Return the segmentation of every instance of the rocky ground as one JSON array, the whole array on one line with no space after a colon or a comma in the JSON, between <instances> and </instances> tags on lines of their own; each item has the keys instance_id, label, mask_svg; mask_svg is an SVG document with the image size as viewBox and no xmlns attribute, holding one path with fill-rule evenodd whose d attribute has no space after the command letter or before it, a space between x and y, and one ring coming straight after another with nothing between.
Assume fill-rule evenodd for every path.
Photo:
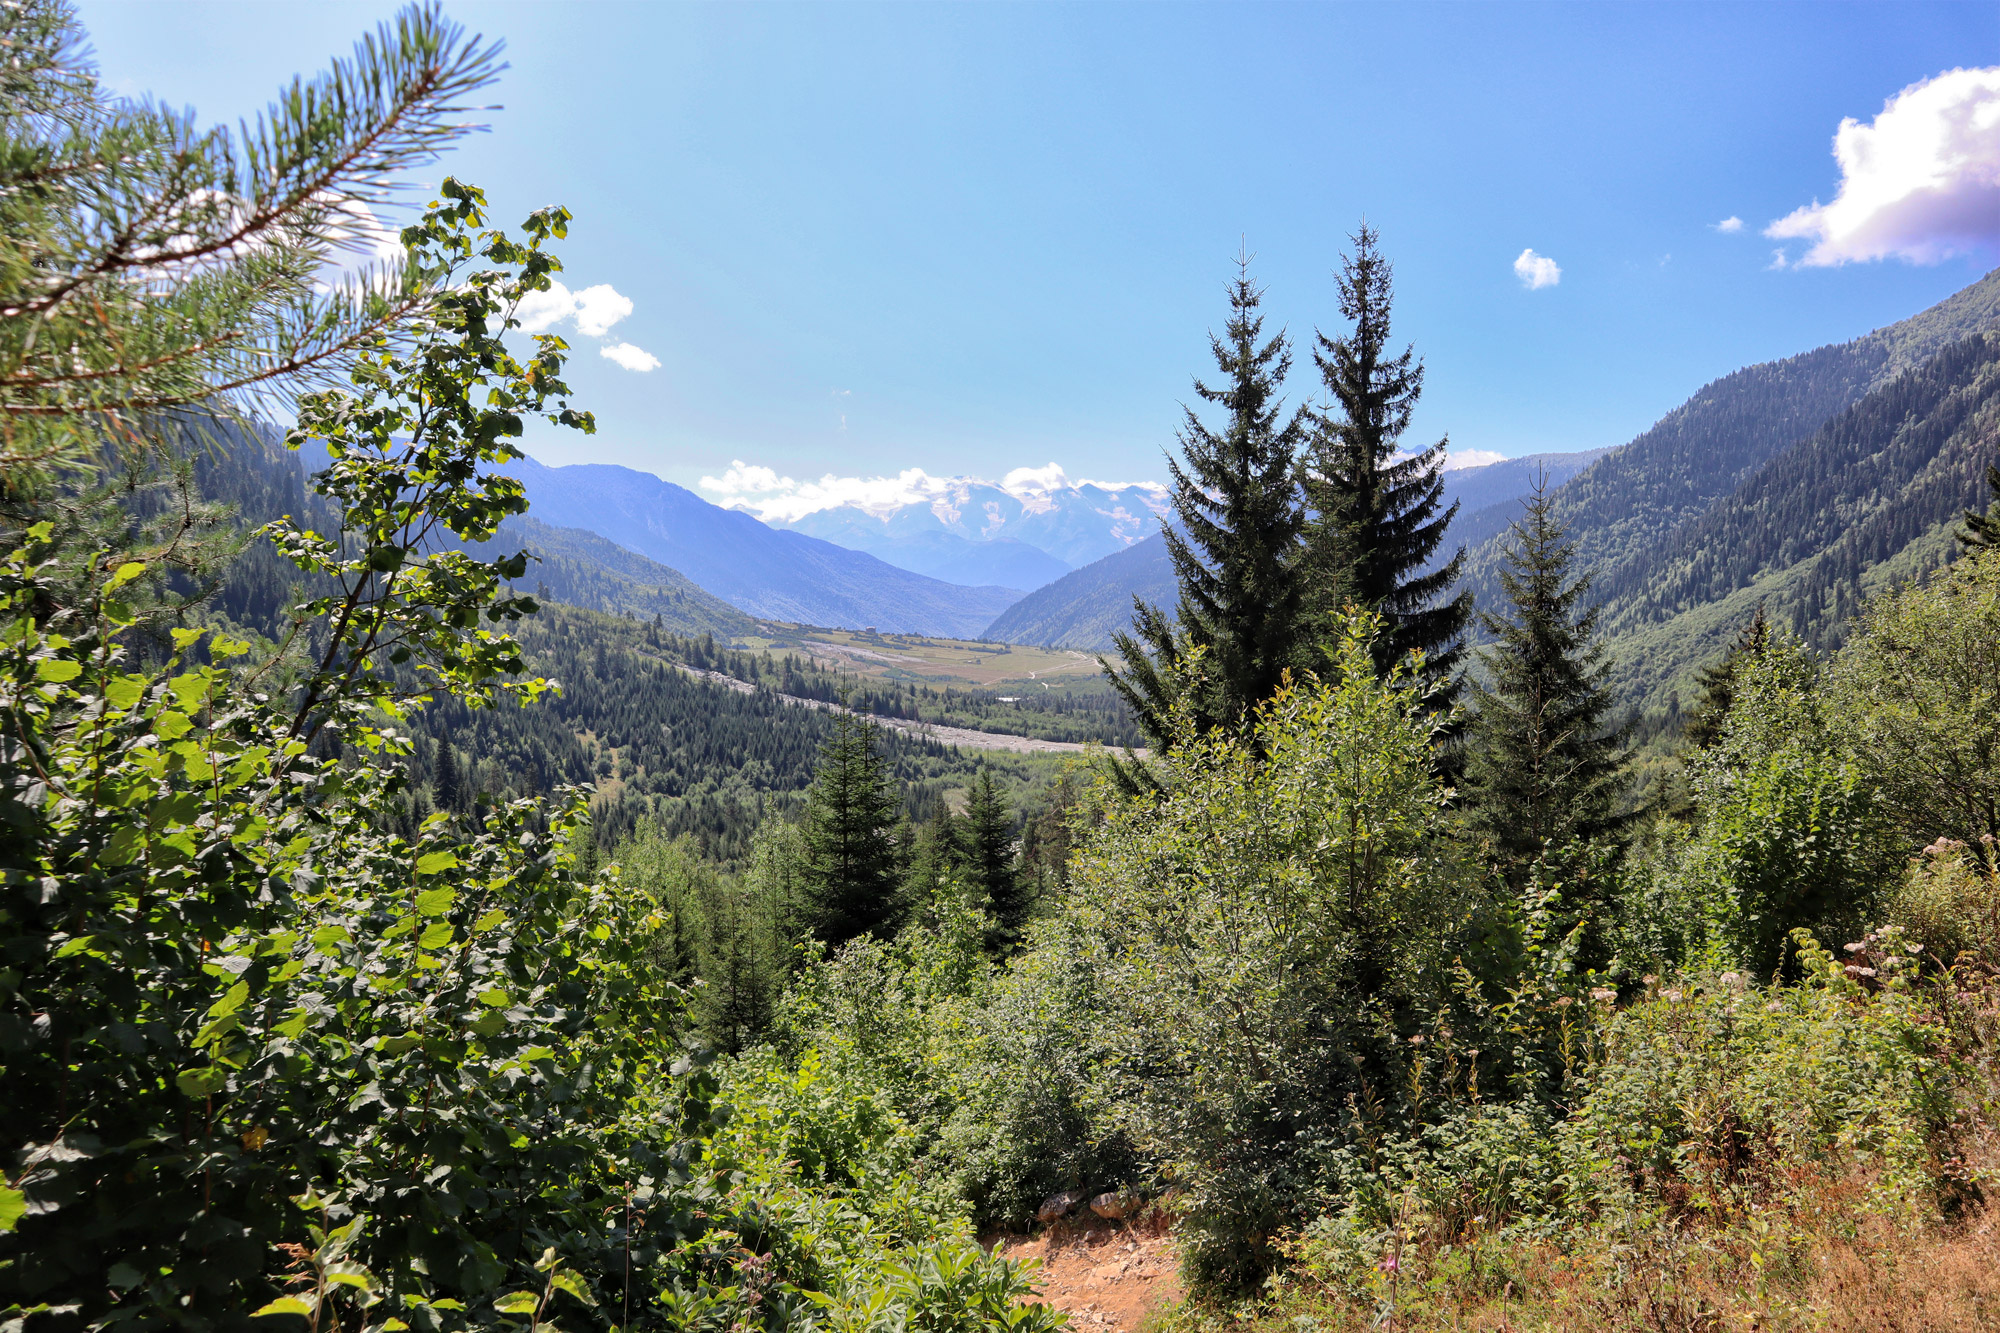
<instances>
[{"instance_id":1,"label":"rocky ground","mask_svg":"<svg viewBox=\"0 0 2000 1333\"><path fill-rule=\"evenodd\" d=\"M1171 1308L1184 1295L1177 1272L1177 1259L1163 1218L1154 1211L1127 1224L1093 1218L1057 1222L1036 1236L1000 1238L1000 1251L1009 1258L1042 1260L1038 1283L1044 1300L1071 1315L1071 1327L1081 1333L1132 1333L1145 1323L1149 1315Z\"/></svg>"}]
</instances>

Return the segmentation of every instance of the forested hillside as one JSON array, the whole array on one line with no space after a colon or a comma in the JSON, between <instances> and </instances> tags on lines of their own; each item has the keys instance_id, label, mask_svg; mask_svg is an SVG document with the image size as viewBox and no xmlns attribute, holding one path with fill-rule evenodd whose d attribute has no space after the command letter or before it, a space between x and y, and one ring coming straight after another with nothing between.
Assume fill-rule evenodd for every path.
<instances>
[{"instance_id":1,"label":"forested hillside","mask_svg":"<svg viewBox=\"0 0 2000 1333\"><path fill-rule=\"evenodd\" d=\"M1663 708L1676 681L1685 686L1693 669L1722 652L1758 604L1816 648L1837 647L1870 591L1929 573L1956 553L1951 534L1963 514L1986 500L1986 470L2000 449L2000 332L1969 337L1877 388L1774 459L1711 508L1614 566L1593 590L1607 601L1605 628L1620 665L1620 684L1633 701Z\"/></svg>"},{"instance_id":2,"label":"forested hillside","mask_svg":"<svg viewBox=\"0 0 2000 1333\"><path fill-rule=\"evenodd\" d=\"M1627 445L1614 451L1556 489L1556 509L1595 575L1618 641L1633 705L1665 710L1698 661L1718 651L1754 606L1754 596L1715 603L1743 587L1746 564L1771 575L1831 544L1839 524L1863 519L1875 525L1798 575L1798 590L1787 591L1788 613L1815 642L1830 642L1852 609L1865 572L1973 501L1978 471L1957 455L1940 465L1952 480L1922 478L1909 468L1911 452L1943 446L1927 429L1900 435L1904 411L1922 412L1922 367L1971 335L2000 325L2000 271L1925 311L1856 340L1745 369L1714 381ZM1502 530L1470 549L1465 580L1481 607L1498 603L1506 533ZM1878 389L1886 394L1844 427L1845 446L1786 463L1799 445ZM1837 465L1844 479L1817 493L1801 472ZM1943 559L1949 547L1939 528L1923 560ZM1899 486L1916 486L1921 493L1896 499ZM1659 628L1673 616L1689 616L1676 628ZM1475 516L1483 525L1507 514ZM1901 389L1887 387L1916 371Z\"/></svg>"}]
</instances>

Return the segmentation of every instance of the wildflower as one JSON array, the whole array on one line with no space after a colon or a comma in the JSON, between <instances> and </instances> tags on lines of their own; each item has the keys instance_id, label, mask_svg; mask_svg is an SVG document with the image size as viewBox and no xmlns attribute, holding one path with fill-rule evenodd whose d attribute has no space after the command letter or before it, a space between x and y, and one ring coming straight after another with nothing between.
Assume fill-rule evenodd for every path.
<instances>
[{"instance_id":1,"label":"wildflower","mask_svg":"<svg viewBox=\"0 0 2000 1333\"><path fill-rule=\"evenodd\" d=\"M1573 998L1568 996L1557 997L1554 1003L1556 1008L1566 1008L1571 1006L1574 1002Z\"/></svg>"},{"instance_id":2,"label":"wildflower","mask_svg":"<svg viewBox=\"0 0 2000 1333\"><path fill-rule=\"evenodd\" d=\"M1741 984L1742 980L1741 974L1734 971L1722 973L1720 979L1721 983L1732 988Z\"/></svg>"},{"instance_id":3,"label":"wildflower","mask_svg":"<svg viewBox=\"0 0 2000 1333\"><path fill-rule=\"evenodd\" d=\"M1425 1043L1425 1038L1420 1034L1410 1036L1409 1043L1414 1046L1419 1046Z\"/></svg>"},{"instance_id":4,"label":"wildflower","mask_svg":"<svg viewBox=\"0 0 2000 1333\"><path fill-rule=\"evenodd\" d=\"M1609 1003L1615 1000L1616 996L1615 990L1604 988L1593 988L1590 992L1591 999L1600 1003Z\"/></svg>"},{"instance_id":5,"label":"wildflower","mask_svg":"<svg viewBox=\"0 0 2000 1333\"><path fill-rule=\"evenodd\" d=\"M1379 1266L1384 1273L1394 1273L1399 1269L1398 1257L1392 1254L1384 1257Z\"/></svg>"},{"instance_id":6,"label":"wildflower","mask_svg":"<svg viewBox=\"0 0 2000 1333\"><path fill-rule=\"evenodd\" d=\"M1851 942L1844 945L1843 948L1846 952L1855 953L1863 950L1867 946L1863 943L1857 942Z\"/></svg>"},{"instance_id":7,"label":"wildflower","mask_svg":"<svg viewBox=\"0 0 2000 1333\"><path fill-rule=\"evenodd\" d=\"M1681 1001L1683 997L1683 992L1677 988L1667 990L1663 993L1663 997L1670 1003L1677 1003Z\"/></svg>"}]
</instances>

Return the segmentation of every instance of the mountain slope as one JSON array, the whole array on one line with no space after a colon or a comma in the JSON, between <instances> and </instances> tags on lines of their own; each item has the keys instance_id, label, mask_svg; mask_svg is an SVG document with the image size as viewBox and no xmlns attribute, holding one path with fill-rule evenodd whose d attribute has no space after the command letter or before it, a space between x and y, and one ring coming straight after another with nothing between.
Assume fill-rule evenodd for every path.
<instances>
[{"instance_id":1,"label":"mountain slope","mask_svg":"<svg viewBox=\"0 0 2000 1333\"><path fill-rule=\"evenodd\" d=\"M551 467L525 458L508 468L524 485L535 517L553 526L582 528L685 574L699 586L744 611L764 618L828 626L873 627L898 632L974 637L1020 594L1001 587L962 587L899 569L869 555L802 534L771 528L749 514L712 505L692 492L646 473L610 465Z\"/></svg>"},{"instance_id":2,"label":"mountain slope","mask_svg":"<svg viewBox=\"0 0 2000 1333\"><path fill-rule=\"evenodd\" d=\"M1557 491L1556 515L1569 527L1583 564L1596 569L1603 587L1642 576L1651 546L1732 493L1768 461L1804 439L1863 396L1971 334L2000 326L2000 269L1918 315L1855 340L1744 369L1712 382L1629 444L1604 456ZM1503 602L1496 575L1505 528L1470 549L1466 580L1481 608L1495 608Z\"/></svg>"},{"instance_id":3,"label":"mountain slope","mask_svg":"<svg viewBox=\"0 0 2000 1333\"><path fill-rule=\"evenodd\" d=\"M1477 467L1450 470L1444 474L1443 502L1448 506L1455 502L1461 505L1438 555L1446 559L1461 546L1473 548L1502 532L1520 515L1520 499L1531 492L1537 477L1545 477L1550 488L1558 488L1611 452L1609 447L1581 452L1533 454Z\"/></svg>"},{"instance_id":4,"label":"mountain slope","mask_svg":"<svg viewBox=\"0 0 2000 1333\"><path fill-rule=\"evenodd\" d=\"M754 618L707 592L679 571L656 562L583 529L554 527L531 516L506 519L493 541L470 548L487 558L526 549L532 556L521 586L536 589L537 596L583 609L613 614L628 613L648 621L658 616L663 629L692 636L710 632L727 641L754 632Z\"/></svg>"},{"instance_id":5,"label":"mountain slope","mask_svg":"<svg viewBox=\"0 0 2000 1333\"><path fill-rule=\"evenodd\" d=\"M1089 651L1110 649L1113 634L1130 626L1133 595L1170 606L1177 601L1178 589L1164 538L1158 534L1096 561L1026 595L987 626L984 637L1011 643L1035 644Z\"/></svg>"},{"instance_id":6,"label":"mountain slope","mask_svg":"<svg viewBox=\"0 0 2000 1333\"><path fill-rule=\"evenodd\" d=\"M1626 697L1650 707L1665 707L1695 667L1721 651L1758 602L1816 647L1834 646L1866 594L1895 580L1920 576L1953 556L1952 530L1965 510L1986 503L1985 469L2000 456L2000 331L1968 338L1872 391L1799 444L1775 457L1709 510L1622 561L1598 585L1606 601L1604 623Z\"/></svg>"},{"instance_id":7,"label":"mountain slope","mask_svg":"<svg viewBox=\"0 0 2000 1333\"><path fill-rule=\"evenodd\" d=\"M816 534L835 544L866 552L893 566L942 581L969 586L997 586L1026 591L1043 585L1069 572L1070 566L1037 547L1009 538L974 541L950 532L932 531L894 539L863 529L843 535Z\"/></svg>"}]
</instances>

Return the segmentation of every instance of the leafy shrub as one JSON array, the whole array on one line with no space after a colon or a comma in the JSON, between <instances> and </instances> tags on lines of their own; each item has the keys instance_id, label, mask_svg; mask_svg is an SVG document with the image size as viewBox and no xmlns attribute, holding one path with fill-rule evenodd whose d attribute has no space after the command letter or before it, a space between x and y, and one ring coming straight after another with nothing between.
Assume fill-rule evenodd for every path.
<instances>
[{"instance_id":1,"label":"leafy shrub","mask_svg":"<svg viewBox=\"0 0 2000 1333\"><path fill-rule=\"evenodd\" d=\"M1846 962L1801 930L1794 939L1803 974L1798 984L1763 990L1734 972L1667 985L1610 1017L1603 1030L1604 1057L1589 1077L1588 1094L1560 1131L1568 1170L1579 1190L1600 1203L1634 1193L1656 1195L1685 1188L1713 1201L1792 1166L1877 1168L1883 1198L1903 1204L1922 1201L1936 1182L1940 1141L1951 1123L1954 1077L1934 1015L1912 987L1920 954L1897 931L1889 930L1845 946Z\"/></svg>"},{"instance_id":2,"label":"leafy shrub","mask_svg":"<svg viewBox=\"0 0 2000 1333\"><path fill-rule=\"evenodd\" d=\"M1911 850L1940 836L1975 844L1983 836L2000 837L2000 551L1975 552L1921 584L1902 588L1870 600L1855 638L1840 654L1830 683L1843 715L1854 727L1854 752L1865 767L1883 814Z\"/></svg>"},{"instance_id":3,"label":"leafy shrub","mask_svg":"<svg viewBox=\"0 0 2000 1333\"><path fill-rule=\"evenodd\" d=\"M1449 946L1468 915L1467 875L1442 842L1444 792L1432 769L1432 724L1410 664L1378 680L1371 653L1374 619L1359 614L1347 622L1331 678L1283 692L1260 712L1251 737L1214 733L1177 747L1161 765L1162 797L1115 808L1072 861L1073 892L1065 908L1104 1006L1097 1033L1121 1087L1106 1116L1181 1190L1184 1271L1203 1289L1239 1289L1257 1281L1276 1259L1277 1238L1321 1204L1331 1156L1355 1140L1363 1099L1394 1099L1409 1080L1409 1037L1452 1000Z\"/></svg>"},{"instance_id":4,"label":"leafy shrub","mask_svg":"<svg viewBox=\"0 0 2000 1333\"><path fill-rule=\"evenodd\" d=\"M1721 742L1697 761L1694 781L1701 822L1683 865L1690 892L1706 904L1710 939L1723 961L1765 975L1785 964L1785 943L1796 928L1849 939L1859 932L1893 876L1896 857L1877 812L1867 774L1844 740L1829 726L1819 667L1794 640L1775 635L1767 650L1741 662Z\"/></svg>"},{"instance_id":5,"label":"leafy shrub","mask_svg":"<svg viewBox=\"0 0 2000 1333\"><path fill-rule=\"evenodd\" d=\"M1942 838L1928 847L1912 863L1888 907L1888 918L1922 948L1933 962L1946 966L1968 954L1992 964L2000 961L2000 854L2000 840L1985 834L1976 854L1964 844Z\"/></svg>"},{"instance_id":6,"label":"leafy shrub","mask_svg":"<svg viewBox=\"0 0 2000 1333\"><path fill-rule=\"evenodd\" d=\"M996 979L987 1002L969 1010L957 1041L945 1052L953 1106L936 1151L983 1224L1027 1227L1041 1201L1058 1192L1133 1182L1142 1175L1142 1164L1127 1135L1108 1124L1107 1109L1123 1091L1099 1037L1098 1023L1106 1004L1087 945L1074 937L1074 924L1060 917L1038 926L1031 947Z\"/></svg>"}]
</instances>

